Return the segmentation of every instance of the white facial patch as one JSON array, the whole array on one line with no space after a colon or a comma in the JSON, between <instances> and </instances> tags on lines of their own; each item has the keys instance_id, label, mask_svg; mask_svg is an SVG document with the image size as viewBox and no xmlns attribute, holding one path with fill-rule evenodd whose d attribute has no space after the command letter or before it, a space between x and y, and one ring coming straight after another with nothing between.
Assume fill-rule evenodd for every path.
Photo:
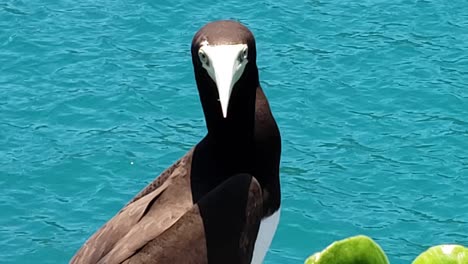
<instances>
[{"instance_id":1,"label":"white facial patch","mask_svg":"<svg viewBox=\"0 0 468 264\"><path fill-rule=\"evenodd\" d=\"M209 75L216 84L218 90L220 102L224 118L226 117L231 93L235 84L241 77L247 63L248 48L246 44L224 45L215 45L211 46L204 42L199 50L199 58L202 63L202 65L207 71Z\"/></svg>"}]
</instances>

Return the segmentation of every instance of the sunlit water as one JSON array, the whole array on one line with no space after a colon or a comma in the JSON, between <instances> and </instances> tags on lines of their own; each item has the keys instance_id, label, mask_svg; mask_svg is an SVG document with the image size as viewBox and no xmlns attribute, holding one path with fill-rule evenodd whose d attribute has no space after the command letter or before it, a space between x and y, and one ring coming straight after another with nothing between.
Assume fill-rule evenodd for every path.
<instances>
[{"instance_id":1,"label":"sunlit water","mask_svg":"<svg viewBox=\"0 0 468 264\"><path fill-rule=\"evenodd\" d=\"M372 236L387 252L392 264L408 263L428 246L443 243L468 244L468 4L465 0L439 1L285 1L159 1L35 1L7 0L0 3L0 263L65 263L91 234L111 217L144 186L202 138L206 130L192 71L190 45L193 34L206 22L222 18L238 19L250 27L256 36L261 80L282 133L283 147L281 170L283 201L281 223L265 263L302 263L307 256L344 237L360 234Z\"/></svg>"}]
</instances>

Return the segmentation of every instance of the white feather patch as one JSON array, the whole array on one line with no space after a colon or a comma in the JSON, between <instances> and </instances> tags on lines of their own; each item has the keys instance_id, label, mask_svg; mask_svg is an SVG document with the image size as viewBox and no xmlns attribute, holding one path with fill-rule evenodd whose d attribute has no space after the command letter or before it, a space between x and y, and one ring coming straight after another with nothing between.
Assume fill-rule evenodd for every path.
<instances>
[{"instance_id":1,"label":"white feather patch","mask_svg":"<svg viewBox=\"0 0 468 264\"><path fill-rule=\"evenodd\" d=\"M260 226L259 230L255 244L253 256L251 264L259 264L263 263L263 261L274 237L277 227L279 223L280 215L280 207L277 211L270 216L262 220Z\"/></svg>"}]
</instances>

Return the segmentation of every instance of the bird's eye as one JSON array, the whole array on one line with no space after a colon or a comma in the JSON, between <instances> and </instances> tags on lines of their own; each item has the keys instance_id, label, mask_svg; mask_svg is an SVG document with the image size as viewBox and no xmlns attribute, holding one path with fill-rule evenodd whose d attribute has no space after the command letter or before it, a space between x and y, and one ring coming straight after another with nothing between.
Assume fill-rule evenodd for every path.
<instances>
[{"instance_id":1,"label":"bird's eye","mask_svg":"<svg viewBox=\"0 0 468 264\"><path fill-rule=\"evenodd\" d=\"M239 61L242 62L246 59L247 59L248 53L248 51L247 46L246 49L245 47L239 55Z\"/></svg>"},{"instance_id":2,"label":"bird's eye","mask_svg":"<svg viewBox=\"0 0 468 264\"><path fill-rule=\"evenodd\" d=\"M208 64L208 58L204 51L200 50L198 54L199 54L200 61L204 64Z\"/></svg>"}]
</instances>

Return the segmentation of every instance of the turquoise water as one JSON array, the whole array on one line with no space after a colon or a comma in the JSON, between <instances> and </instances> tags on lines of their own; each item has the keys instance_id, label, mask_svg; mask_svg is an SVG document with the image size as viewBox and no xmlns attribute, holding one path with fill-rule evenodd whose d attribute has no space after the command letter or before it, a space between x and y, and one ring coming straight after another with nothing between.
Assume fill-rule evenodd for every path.
<instances>
[{"instance_id":1,"label":"turquoise water","mask_svg":"<svg viewBox=\"0 0 468 264\"><path fill-rule=\"evenodd\" d=\"M393 264L407 263L429 246L442 243L468 244L468 4L465 0L442 1L302 1L226 1L215 4L207 0L160 2L146 0L136 1L35 1L7 0L0 3L0 259L4 263L65 263L89 236L150 181L202 138L206 130L191 67L190 41L197 29L208 21L223 18L240 19L256 34L261 81L271 104L283 136L282 177L283 202L281 223L265 263L301 263L310 254L323 248L335 240L358 234L370 235L384 248Z\"/></svg>"}]
</instances>

